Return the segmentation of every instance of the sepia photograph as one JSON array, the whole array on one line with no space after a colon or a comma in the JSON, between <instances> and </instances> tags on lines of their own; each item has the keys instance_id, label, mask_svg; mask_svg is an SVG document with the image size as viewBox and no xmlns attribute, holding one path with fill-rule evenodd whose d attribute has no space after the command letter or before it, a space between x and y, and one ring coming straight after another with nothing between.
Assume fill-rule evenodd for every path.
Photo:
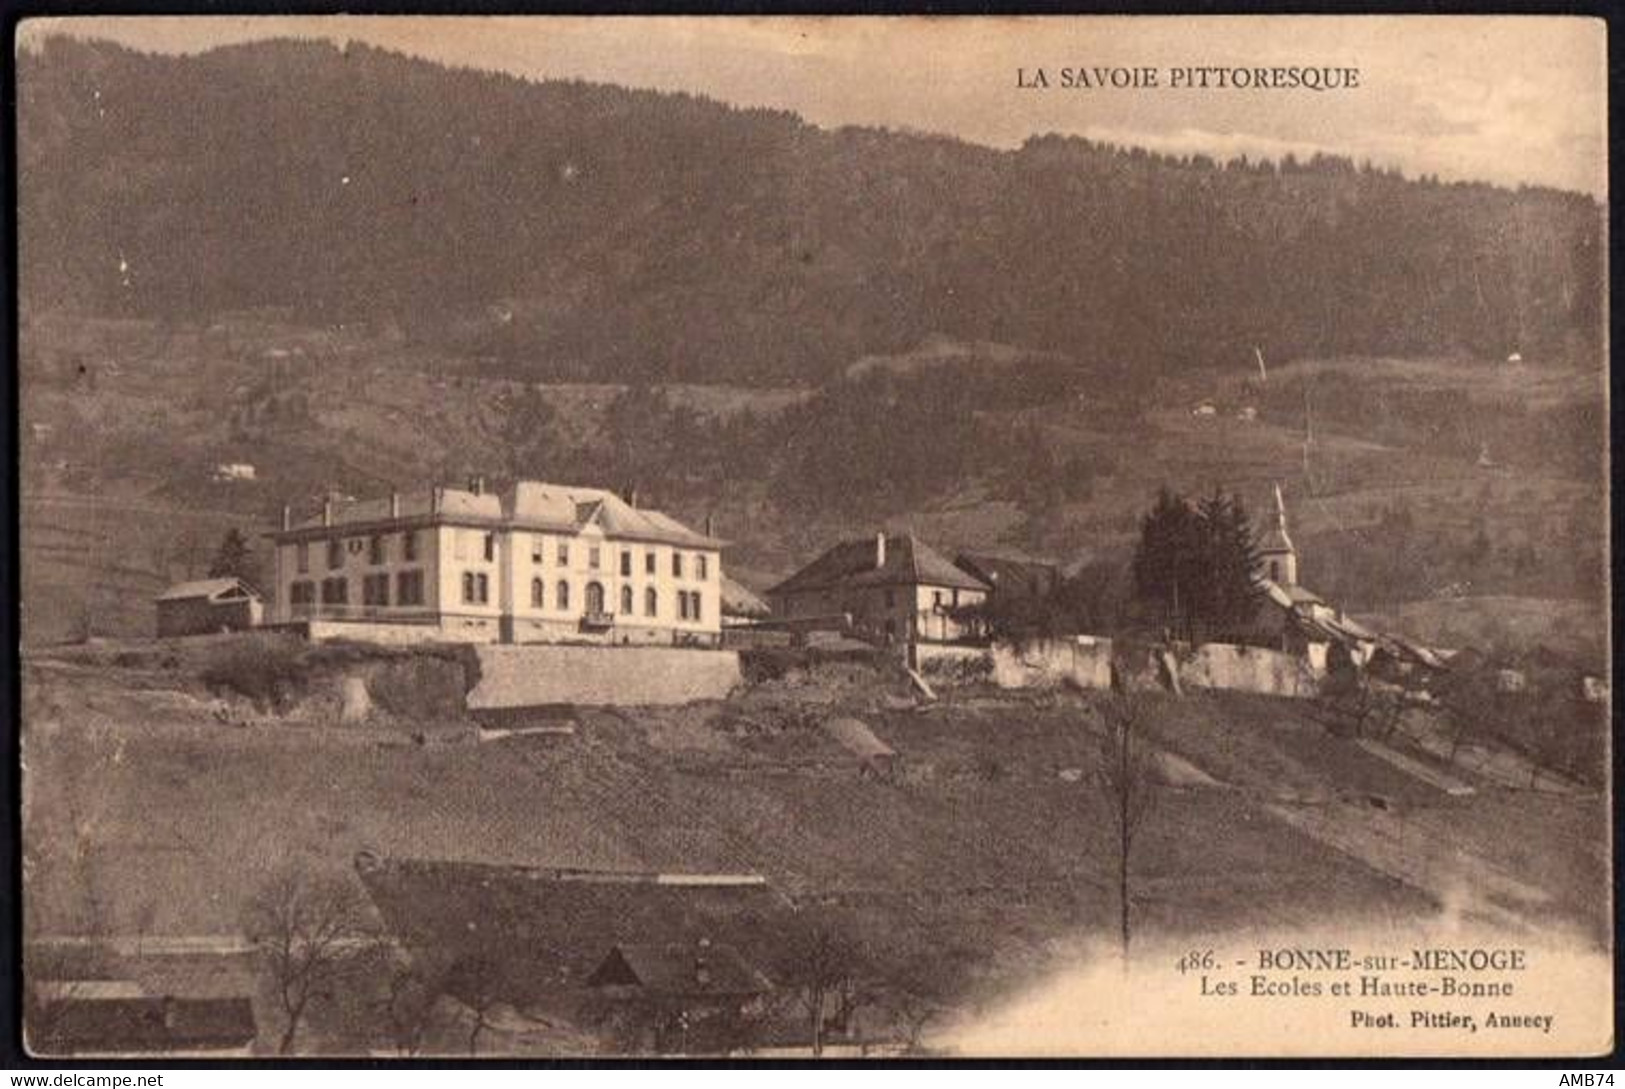
<instances>
[{"instance_id":1,"label":"sepia photograph","mask_svg":"<svg viewBox=\"0 0 1625 1089\"><path fill-rule=\"evenodd\" d=\"M15 27L22 1045L34 1060L759 1060L1596 1058L1614 1049L1609 473L1607 23L1577 16L80 16L25 18Z\"/></svg>"}]
</instances>

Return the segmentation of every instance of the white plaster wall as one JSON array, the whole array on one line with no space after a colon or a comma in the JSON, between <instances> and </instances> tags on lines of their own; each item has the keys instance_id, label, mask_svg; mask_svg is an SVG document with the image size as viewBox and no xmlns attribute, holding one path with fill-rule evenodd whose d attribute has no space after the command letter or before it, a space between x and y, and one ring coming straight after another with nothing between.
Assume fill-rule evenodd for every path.
<instances>
[{"instance_id":1,"label":"white plaster wall","mask_svg":"<svg viewBox=\"0 0 1625 1089\"><path fill-rule=\"evenodd\" d=\"M1308 661L1279 651L1256 647L1209 643L1198 646L1189 655L1179 659L1179 676L1181 684L1188 686L1250 692L1260 694L1307 698L1319 694L1316 679Z\"/></svg>"},{"instance_id":2,"label":"white plaster wall","mask_svg":"<svg viewBox=\"0 0 1625 1089\"><path fill-rule=\"evenodd\" d=\"M1112 642L1108 639L1091 637L1037 640L1025 645L998 642L992 647L993 681L998 687L1015 688L1050 687L1070 680L1081 687L1095 689L1109 689L1111 685Z\"/></svg>"}]
</instances>

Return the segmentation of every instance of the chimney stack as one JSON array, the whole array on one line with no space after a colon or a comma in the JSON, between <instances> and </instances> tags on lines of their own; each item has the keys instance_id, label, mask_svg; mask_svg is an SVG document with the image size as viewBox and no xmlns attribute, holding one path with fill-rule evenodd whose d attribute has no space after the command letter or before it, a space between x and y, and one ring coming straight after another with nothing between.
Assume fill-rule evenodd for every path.
<instances>
[{"instance_id":1,"label":"chimney stack","mask_svg":"<svg viewBox=\"0 0 1625 1089\"><path fill-rule=\"evenodd\" d=\"M483 476L476 475L470 478L468 486L468 490L478 497L485 493L485 481Z\"/></svg>"},{"instance_id":2,"label":"chimney stack","mask_svg":"<svg viewBox=\"0 0 1625 1089\"><path fill-rule=\"evenodd\" d=\"M441 512L443 505L443 499L444 487L436 485L432 490L431 503L431 513L436 514Z\"/></svg>"},{"instance_id":3,"label":"chimney stack","mask_svg":"<svg viewBox=\"0 0 1625 1089\"><path fill-rule=\"evenodd\" d=\"M639 495L637 487L634 485L628 488L626 495L626 501L632 508L637 509L639 505Z\"/></svg>"},{"instance_id":4,"label":"chimney stack","mask_svg":"<svg viewBox=\"0 0 1625 1089\"><path fill-rule=\"evenodd\" d=\"M331 494L324 496L322 516L324 526L331 526L333 523L333 500Z\"/></svg>"},{"instance_id":5,"label":"chimney stack","mask_svg":"<svg viewBox=\"0 0 1625 1089\"><path fill-rule=\"evenodd\" d=\"M391 519L398 519L400 516L400 496L398 491L392 490L390 494L389 515Z\"/></svg>"},{"instance_id":6,"label":"chimney stack","mask_svg":"<svg viewBox=\"0 0 1625 1089\"><path fill-rule=\"evenodd\" d=\"M281 527L283 531L291 530L291 508L287 505L282 506Z\"/></svg>"},{"instance_id":7,"label":"chimney stack","mask_svg":"<svg viewBox=\"0 0 1625 1089\"><path fill-rule=\"evenodd\" d=\"M886 560L886 536L883 530L876 534L875 545L875 567L877 570L884 567Z\"/></svg>"},{"instance_id":8,"label":"chimney stack","mask_svg":"<svg viewBox=\"0 0 1625 1089\"><path fill-rule=\"evenodd\" d=\"M704 535L708 537L713 537L713 515L707 514L704 521Z\"/></svg>"}]
</instances>

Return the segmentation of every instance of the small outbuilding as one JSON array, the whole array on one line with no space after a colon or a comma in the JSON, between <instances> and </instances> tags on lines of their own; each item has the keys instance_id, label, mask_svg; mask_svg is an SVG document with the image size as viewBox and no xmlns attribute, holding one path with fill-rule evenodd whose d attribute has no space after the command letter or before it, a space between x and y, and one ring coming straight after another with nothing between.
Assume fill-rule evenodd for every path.
<instances>
[{"instance_id":1,"label":"small outbuilding","mask_svg":"<svg viewBox=\"0 0 1625 1089\"><path fill-rule=\"evenodd\" d=\"M749 1036L747 1026L760 1011L760 998L772 990L769 981L728 945L714 945L704 938L693 944L616 944L585 982L605 1005L595 1018L619 1046L634 1053L696 1054L727 1053Z\"/></svg>"},{"instance_id":2,"label":"small outbuilding","mask_svg":"<svg viewBox=\"0 0 1625 1089\"><path fill-rule=\"evenodd\" d=\"M860 774L865 778L893 781L897 777L900 761L897 752L883 741L862 721L848 717L833 717L823 723L824 732L860 761Z\"/></svg>"},{"instance_id":3,"label":"small outbuilding","mask_svg":"<svg viewBox=\"0 0 1625 1089\"><path fill-rule=\"evenodd\" d=\"M755 624L771 618L771 608L764 599L748 587L724 573L721 577L721 609L722 623L725 627Z\"/></svg>"},{"instance_id":4,"label":"small outbuilding","mask_svg":"<svg viewBox=\"0 0 1625 1089\"><path fill-rule=\"evenodd\" d=\"M157 635L161 637L207 634L252 628L260 625L263 615L263 599L257 590L241 578L223 577L180 583L172 586L155 599Z\"/></svg>"},{"instance_id":5,"label":"small outbuilding","mask_svg":"<svg viewBox=\"0 0 1625 1089\"><path fill-rule=\"evenodd\" d=\"M180 998L107 990L64 996L65 991L43 998L27 1028L31 1042L41 1053L52 1056L94 1055L190 1057L249 1057L257 1032L251 998L244 996L213 998Z\"/></svg>"}]
</instances>

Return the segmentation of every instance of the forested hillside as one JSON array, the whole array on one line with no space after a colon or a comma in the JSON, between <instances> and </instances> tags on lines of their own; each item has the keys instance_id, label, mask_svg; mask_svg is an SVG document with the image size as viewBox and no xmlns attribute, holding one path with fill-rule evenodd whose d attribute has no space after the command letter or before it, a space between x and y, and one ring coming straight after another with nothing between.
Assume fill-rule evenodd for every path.
<instances>
[{"instance_id":1,"label":"forested hillside","mask_svg":"<svg viewBox=\"0 0 1625 1089\"><path fill-rule=\"evenodd\" d=\"M1273 357L1453 353L1578 361L1599 351L1604 254L1602 209L1585 195L1415 180L1334 158L1276 164L1177 159L1050 136L1006 152L925 135L811 127L790 114L740 109L697 98L444 68L371 48L287 41L223 48L196 57L153 57L106 45L55 38L18 56L23 290L30 305L165 320L276 305L302 323L365 322L399 328L415 341L477 354L524 378L817 384L867 354L907 351L932 333L1061 354L1080 375L1170 373L1234 358L1257 344Z\"/></svg>"}]
</instances>

